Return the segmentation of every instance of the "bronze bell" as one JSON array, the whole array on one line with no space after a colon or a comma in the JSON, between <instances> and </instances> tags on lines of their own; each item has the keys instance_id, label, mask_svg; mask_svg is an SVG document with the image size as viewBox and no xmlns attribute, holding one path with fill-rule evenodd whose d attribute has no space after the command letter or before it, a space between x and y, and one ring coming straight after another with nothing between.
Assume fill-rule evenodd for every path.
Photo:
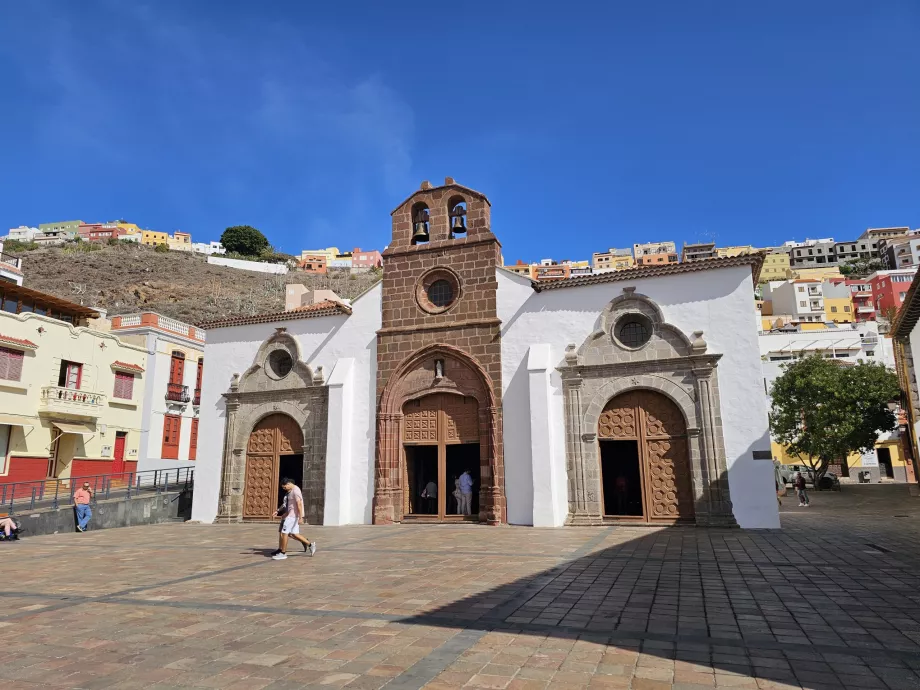
<instances>
[{"instance_id":1,"label":"bronze bell","mask_svg":"<svg viewBox=\"0 0 920 690\"><path fill-rule=\"evenodd\" d=\"M452 216L451 227L451 232L465 233L466 231L465 221L464 217L459 215Z\"/></svg>"},{"instance_id":2,"label":"bronze bell","mask_svg":"<svg viewBox=\"0 0 920 690\"><path fill-rule=\"evenodd\" d=\"M418 222L413 225L415 229L412 238L412 243L425 242L429 242L429 235L425 222Z\"/></svg>"}]
</instances>

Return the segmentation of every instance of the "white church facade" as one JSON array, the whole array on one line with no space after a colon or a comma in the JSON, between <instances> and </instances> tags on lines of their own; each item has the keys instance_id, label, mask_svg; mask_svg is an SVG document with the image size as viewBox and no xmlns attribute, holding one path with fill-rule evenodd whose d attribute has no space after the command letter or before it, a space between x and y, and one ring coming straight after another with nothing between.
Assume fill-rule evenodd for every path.
<instances>
[{"instance_id":1,"label":"white church facade","mask_svg":"<svg viewBox=\"0 0 920 690\"><path fill-rule=\"evenodd\" d=\"M208 324L200 415L200 438L192 519L206 523L269 520L278 504L280 477L289 476L302 486L309 522L328 525L471 520L483 523L546 526L650 523L779 528L756 324L752 315L760 254L658 266L538 283L501 269L500 244L491 230L488 198L449 179L439 188L425 183L393 212L393 238L384 255L384 280L349 304L327 298L281 313L232 318ZM461 475L473 491L468 510L462 509Z\"/></svg>"}]
</instances>

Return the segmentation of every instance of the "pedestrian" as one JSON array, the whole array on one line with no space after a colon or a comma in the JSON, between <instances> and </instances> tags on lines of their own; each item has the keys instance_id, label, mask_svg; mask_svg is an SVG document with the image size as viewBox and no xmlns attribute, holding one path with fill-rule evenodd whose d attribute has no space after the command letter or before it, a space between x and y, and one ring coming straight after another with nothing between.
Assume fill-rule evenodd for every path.
<instances>
[{"instance_id":1,"label":"pedestrian","mask_svg":"<svg viewBox=\"0 0 920 690\"><path fill-rule=\"evenodd\" d=\"M302 544L305 552L309 551L312 557L317 549L315 540L311 542L300 535L299 526L304 523L304 509L302 492L290 478L283 478L280 485L287 492L281 507L277 510L277 515L283 517L280 527L279 547L272 555L273 560L282 560L287 558L286 549L289 536Z\"/></svg>"},{"instance_id":2,"label":"pedestrian","mask_svg":"<svg viewBox=\"0 0 920 690\"><path fill-rule=\"evenodd\" d=\"M474 483L468 471L464 470L459 479L459 486L461 494L460 503L460 508L459 513L463 515L471 515L471 510L472 488Z\"/></svg>"},{"instance_id":3,"label":"pedestrian","mask_svg":"<svg viewBox=\"0 0 920 690\"><path fill-rule=\"evenodd\" d=\"M435 514L437 511L437 484L433 481L429 481L426 485L421 494L421 496L426 502L426 512L429 514Z\"/></svg>"},{"instance_id":4,"label":"pedestrian","mask_svg":"<svg viewBox=\"0 0 920 690\"><path fill-rule=\"evenodd\" d=\"M797 492L798 497L800 501L799 506L802 507L807 507L810 503L806 488L806 482L804 477L801 472L796 471L793 484Z\"/></svg>"},{"instance_id":5,"label":"pedestrian","mask_svg":"<svg viewBox=\"0 0 920 690\"><path fill-rule=\"evenodd\" d=\"M90 504L93 497L93 492L88 481L84 481L81 488L75 491L73 498L76 513L77 525L78 532L85 532L92 515Z\"/></svg>"},{"instance_id":6,"label":"pedestrian","mask_svg":"<svg viewBox=\"0 0 920 690\"><path fill-rule=\"evenodd\" d=\"M457 515L461 515L461 504L462 494L460 488L460 481L458 476L454 475L453 478L454 485L454 489L452 493L456 506L455 511Z\"/></svg>"},{"instance_id":7,"label":"pedestrian","mask_svg":"<svg viewBox=\"0 0 920 690\"><path fill-rule=\"evenodd\" d=\"M20 527L14 519L8 516L0 517L0 529L2 532L1 538L8 541L17 540L19 539L19 535Z\"/></svg>"}]
</instances>

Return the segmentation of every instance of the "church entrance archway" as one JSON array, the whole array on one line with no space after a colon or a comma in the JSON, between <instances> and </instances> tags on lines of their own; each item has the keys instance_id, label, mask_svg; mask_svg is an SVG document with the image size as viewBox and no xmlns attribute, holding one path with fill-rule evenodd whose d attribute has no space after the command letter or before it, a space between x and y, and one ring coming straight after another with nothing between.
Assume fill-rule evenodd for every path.
<instances>
[{"instance_id":1,"label":"church entrance archway","mask_svg":"<svg viewBox=\"0 0 920 690\"><path fill-rule=\"evenodd\" d=\"M250 434L246 449L243 518L253 520L269 520L273 518L282 498L279 483L282 476L292 479L299 487L304 485L303 433L297 422L287 414L271 414L257 423Z\"/></svg>"},{"instance_id":2,"label":"church entrance archway","mask_svg":"<svg viewBox=\"0 0 920 690\"><path fill-rule=\"evenodd\" d=\"M442 521L470 519L479 520L479 491L481 486L479 408L475 398L445 393L435 393L407 402L403 407L403 493L402 512L405 519L433 520ZM464 496L461 485L467 481L461 478L465 472L469 478L472 490Z\"/></svg>"},{"instance_id":3,"label":"church entrance archway","mask_svg":"<svg viewBox=\"0 0 920 690\"><path fill-rule=\"evenodd\" d=\"M600 447L601 504L604 517L648 522L686 520L694 519L694 504L686 422L678 406L663 394L647 390L636 390L616 396L607 403L598 419L598 439Z\"/></svg>"}]
</instances>

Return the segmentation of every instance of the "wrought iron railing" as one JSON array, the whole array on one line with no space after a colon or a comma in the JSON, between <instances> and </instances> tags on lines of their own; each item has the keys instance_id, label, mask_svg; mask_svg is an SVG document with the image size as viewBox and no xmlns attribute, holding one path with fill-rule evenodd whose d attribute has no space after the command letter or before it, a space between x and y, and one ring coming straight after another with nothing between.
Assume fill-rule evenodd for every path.
<instances>
[{"instance_id":1,"label":"wrought iron railing","mask_svg":"<svg viewBox=\"0 0 920 690\"><path fill-rule=\"evenodd\" d=\"M21 269L22 258L4 252L0 252L0 263L6 264L16 268Z\"/></svg>"},{"instance_id":2,"label":"wrought iron railing","mask_svg":"<svg viewBox=\"0 0 920 690\"><path fill-rule=\"evenodd\" d=\"M168 383L166 395L166 399L175 402L188 403L190 400L188 386L180 384Z\"/></svg>"},{"instance_id":3,"label":"wrought iron railing","mask_svg":"<svg viewBox=\"0 0 920 690\"><path fill-rule=\"evenodd\" d=\"M194 466L187 466L173 469L115 473L60 479L37 480L0 484L0 511L13 514L17 511L31 511L43 509L54 509L73 505L73 493L86 482L90 483L93 491L92 503L102 500L122 498L126 500L136 496L190 489L194 482Z\"/></svg>"}]
</instances>

